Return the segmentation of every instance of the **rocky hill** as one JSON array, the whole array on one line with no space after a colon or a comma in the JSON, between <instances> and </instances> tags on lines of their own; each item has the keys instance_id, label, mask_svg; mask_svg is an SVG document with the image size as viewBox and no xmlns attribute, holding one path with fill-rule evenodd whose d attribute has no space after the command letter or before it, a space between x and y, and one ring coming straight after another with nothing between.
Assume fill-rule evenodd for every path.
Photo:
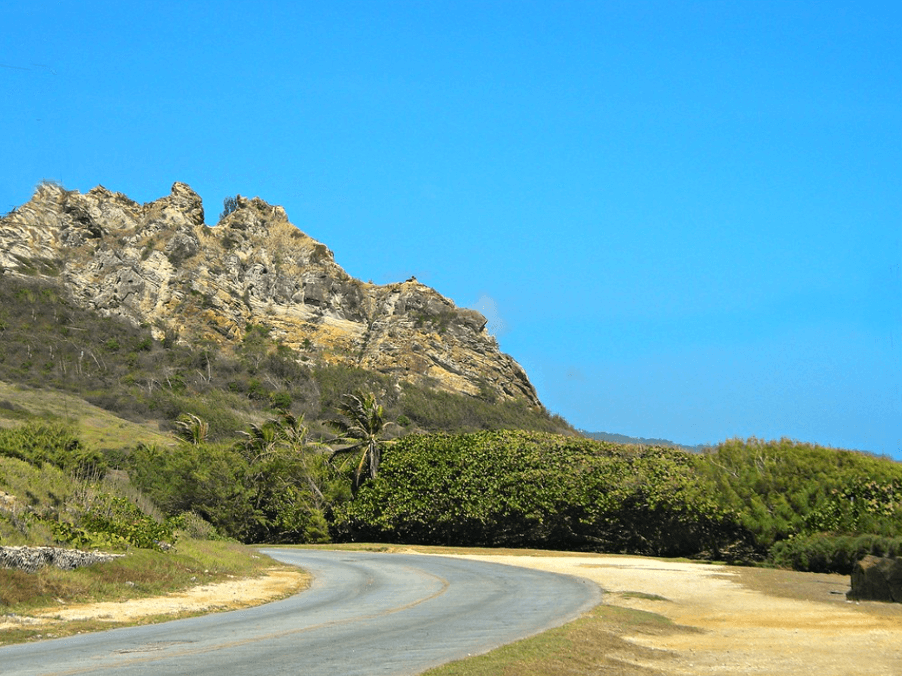
<instances>
[{"instance_id":1,"label":"rocky hill","mask_svg":"<svg viewBox=\"0 0 902 676\"><path fill-rule=\"evenodd\" d=\"M84 194L44 182L30 201L0 219L0 275L40 279L59 285L76 304L106 316L121 316L136 325L150 326L156 339L192 344L210 341L227 350L241 342L252 326L265 326L269 336L294 351L301 363L347 364L389 375L398 380L471 395L490 393L500 398L541 405L525 372L511 357L500 352L497 342L486 330L486 319L476 311L456 307L452 301L415 280L379 286L351 278L335 261L331 251L290 224L285 210L256 198L236 197L235 208L212 227L205 225L202 199L187 185L175 182L169 195L144 205L99 186Z\"/></svg>"}]
</instances>

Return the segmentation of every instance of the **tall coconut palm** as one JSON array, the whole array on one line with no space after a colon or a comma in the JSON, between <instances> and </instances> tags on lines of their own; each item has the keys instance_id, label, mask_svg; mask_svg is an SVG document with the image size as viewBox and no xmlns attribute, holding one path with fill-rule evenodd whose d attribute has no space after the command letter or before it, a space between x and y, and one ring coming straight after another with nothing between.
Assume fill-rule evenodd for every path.
<instances>
[{"instance_id":1,"label":"tall coconut palm","mask_svg":"<svg viewBox=\"0 0 902 676\"><path fill-rule=\"evenodd\" d=\"M259 541L280 542L313 540L319 541L328 537L326 515L334 502L347 492L347 484L333 480L335 471L327 459L327 454L317 442L308 439L308 428L303 419L284 412L279 418L270 419L260 424L252 424L242 434L244 438L236 444L236 449L246 460L245 480L249 488L256 521L251 535ZM334 489L333 483L340 487L340 492Z\"/></svg>"},{"instance_id":2,"label":"tall coconut palm","mask_svg":"<svg viewBox=\"0 0 902 676\"><path fill-rule=\"evenodd\" d=\"M333 451L332 458L339 456L358 457L354 478L354 486L355 492L365 480L377 476L381 458L381 447L386 443L382 437L387 428L395 424L386 421L383 407L378 403L373 393L358 393L345 395L337 412L343 417L327 423L340 434L333 442L343 443L352 442L351 445Z\"/></svg>"}]
</instances>

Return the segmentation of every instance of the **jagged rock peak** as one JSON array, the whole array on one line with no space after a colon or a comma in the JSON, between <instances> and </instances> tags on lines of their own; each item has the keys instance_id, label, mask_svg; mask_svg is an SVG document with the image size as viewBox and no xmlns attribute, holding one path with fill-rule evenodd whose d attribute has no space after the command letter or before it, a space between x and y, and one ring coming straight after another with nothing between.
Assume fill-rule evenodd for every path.
<instances>
[{"instance_id":1,"label":"jagged rock peak","mask_svg":"<svg viewBox=\"0 0 902 676\"><path fill-rule=\"evenodd\" d=\"M433 385L449 391L480 395L490 390L503 398L523 398L538 406L539 400L523 369L509 356L501 353L494 338L485 331L486 318L474 310L457 308L452 301L414 279L381 286L354 279L335 263L332 251L291 224L284 209L257 198L236 197L234 207L215 227L205 226L202 200L187 184L175 182L169 195L143 205L99 185L83 195L54 184L41 184L30 201L0 220L0 274L42 276L49 282L64 285L74 301L107 316L121 316L136 324L152 325L156 336L184 341L211 340L228 349L242 339L247 325L265 325L276 340L296 351L299 361L341 363L379 371L401 380Z\"/></svg>"},{"instance_id":2,"label":"jagged rock peak","mask_svg":"<svg viewBox=\"0 0 902 676\"><path fill-rule=\"evenodd\" d=\"M202 201L199 195L195 192L186 184L179 182L175 182L171 189L170 195L161 199L160 201L168 201L167 206L176 209L186 215L192 223L199 226L204 224L204 211Z\"/></svg>"}]
</instances>

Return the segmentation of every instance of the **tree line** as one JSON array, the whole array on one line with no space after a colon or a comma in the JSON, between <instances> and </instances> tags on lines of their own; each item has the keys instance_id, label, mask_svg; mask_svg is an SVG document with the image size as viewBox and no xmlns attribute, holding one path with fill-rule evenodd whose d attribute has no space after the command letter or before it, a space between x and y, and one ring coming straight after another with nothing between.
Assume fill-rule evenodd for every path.
<instances>
[{"instance_id":1,"label":"tree line","mask_svg":"<svg viewBox=\"0 0 902 676\"><path fill-rule=\"evenodd\" d=\"M526 547L688 557L744 563L774 563L804 570L847 573L863 554L895 555L902 552L902 465L889 459L792 441L730 440L699 454L672 448L628 446L573 437L517 431L492 431L469 434L412 436L399 439L386 454L379 476L362 486L354 500L344 503L334 512L333 535L340 539L463 545Z\"/></svg>"},{"instance_id":2,"label":"tree line","mask_svg":"<svg viewBox=\"0 0 902 676\"><path fill-rule=\"evenodd\" d=\"M509 430L395 435L396 427L372 392L345 395L330 423L332 436L313 435L304 418L285 411L262 422L251 423L233 440L211 440L205 420L191 413L180 417L175 428L180 440L175 446L141 446L109 458L87 447L65 426L37 422L0 433L0 456L36 466L58 468L87 485L114 471L122 472L153 509L142 509L134 495L129 504L97 487L33 516L54 539L88 545L126 543L151 547L172 539L180 525L248 543L304 543L354 541L520 547L687 557L743 563L770 563L808 570L847 572L863 554L897 555L902 549L902 466L890 459L791 441L729 440L700 454L666 447L624 445L571 435ZM15 527L26 528L27 517Z\"/></svg>"}]
</instances>

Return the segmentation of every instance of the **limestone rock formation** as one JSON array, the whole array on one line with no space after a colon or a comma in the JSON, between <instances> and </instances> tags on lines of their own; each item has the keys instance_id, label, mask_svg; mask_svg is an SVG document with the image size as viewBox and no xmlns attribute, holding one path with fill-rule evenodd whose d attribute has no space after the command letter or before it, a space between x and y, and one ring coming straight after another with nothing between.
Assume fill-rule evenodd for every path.
<instances>
[{"instance_id":1,"label":"limestone rock formation","mask_svg":"<svg viewBox=\"0 0 902 676\"><path fill-rule=\"evenodd\" d=\"M452 301L413 279L388 285L374 285L352 278L335 262L332 252L290 223L284 209L255 198L236 197L236 208L213 227L205 225L202 200L187 184L175 183L169 195L144 205L99 186L84 194L51 184L41 184L30 201L0 220L0 275L38 276L64 285L76 303L107 316L117 316L151 326L156 338L180 341L213 341L226 348L239 342L250 325L264 325L271 336L296 352L300 360L348 364L392 375L400 380L435 386L448 391L475 395L492 391L497 397L525 399L538 407L538 397L522 368L508 355L501 353L495 339L485 330L486 320L479 312L456 307Z\"/></svg>"},{"instance_id":2,"label":"limestone rock formation","mask_svg":"<svg viewBox=\"0 0 902 676\"><path fill-rule=\"evenodd\" d=\"M873 600L902 603L902 558L891 558L868 555L854 565L851 578L851 590L847 595L849 599L858 600Z\"/></svg>"}]
</instances>

